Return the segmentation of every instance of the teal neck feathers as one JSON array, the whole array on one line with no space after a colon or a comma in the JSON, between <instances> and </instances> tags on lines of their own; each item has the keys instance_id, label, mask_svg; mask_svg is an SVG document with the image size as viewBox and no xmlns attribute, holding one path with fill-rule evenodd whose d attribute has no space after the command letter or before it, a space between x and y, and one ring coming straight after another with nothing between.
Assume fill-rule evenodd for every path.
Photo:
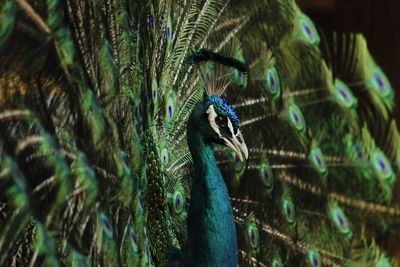
<instances>
[{"instance_id":1,"label":"teal neck feathers","mask_svg":"<svg viewBox=\"0 0 400 267\"><path fill-rule=\"evenodd\" d=\"M200 112L201 108L196 108L189 120L187 134L189 148L194 162L194 171L193 180L188 218L188 238L186 246L184 250L184 266L218 266L237 267L237 240L233 214L229 198L228 191L217 164L211 142L207 141L198 127L198 117L192 115Z\"/></svg>"}]
</instances>

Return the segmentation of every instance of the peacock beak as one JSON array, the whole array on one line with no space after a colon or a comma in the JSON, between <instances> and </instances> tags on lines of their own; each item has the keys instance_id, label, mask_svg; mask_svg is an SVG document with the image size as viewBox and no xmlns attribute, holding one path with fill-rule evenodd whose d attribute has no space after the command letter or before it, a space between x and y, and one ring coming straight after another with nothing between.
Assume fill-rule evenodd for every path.
<instances>
[{"instance_id":1,"label":"peacock beak","mask_svg":"<svg viewBox=\"0 0 400 267\"><path fill-rule=\"evenodd\" d=\"M225 144L233 150L234 150L237 155L242 162L245 159L248 159L248 149L244 141L241 133L240 130L238 130L236 135L234 135L230 138L227 138L223 137L223 139L225 142Z\"/></svg>"}]
</instances>

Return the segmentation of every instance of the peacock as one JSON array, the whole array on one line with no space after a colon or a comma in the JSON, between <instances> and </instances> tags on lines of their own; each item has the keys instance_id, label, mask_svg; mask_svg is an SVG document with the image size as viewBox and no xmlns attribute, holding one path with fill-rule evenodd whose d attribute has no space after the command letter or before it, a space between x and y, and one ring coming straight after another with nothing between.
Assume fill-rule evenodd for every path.
<instances>
[{"instance_id":1,"label":"peacock","mask_svg":"<svg viewBox=\"0 0 400 267\"><path fill-rule=\"evenodd\" d=\"M384 72L369 53L365 38L359 34L328 33L320 30L293 0L147 0L141 1L101 0L1 0L0 8L0 266L80 266L169 266L173 267L300 266L398 266L400 209L397 191L400 168L400 136L396 122L394 90Z\"/></svg>"}]
</instances>

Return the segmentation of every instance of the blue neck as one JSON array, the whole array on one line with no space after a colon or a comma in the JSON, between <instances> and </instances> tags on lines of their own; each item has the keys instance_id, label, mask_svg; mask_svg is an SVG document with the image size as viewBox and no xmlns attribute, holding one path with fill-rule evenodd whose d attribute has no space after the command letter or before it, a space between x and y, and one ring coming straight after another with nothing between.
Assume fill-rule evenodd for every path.
<instances>
[{"instance_id":1,"label":"blue neck","mask_svg":"<svg viewBox=\"0 0 400 267\"><path fill-rule=\"evenodd\" d=\"M192 267L197 266L206 266L237 267L237 240L233 214L228 194L228 191L216 162L216 160L211 143L205 141L200 131L196 130L195 124L189 120L187 136L189 148L194 162L194 172L189 211L188 216L188 239L184 251L184 266Z\"/></svg>"}]
</instances>

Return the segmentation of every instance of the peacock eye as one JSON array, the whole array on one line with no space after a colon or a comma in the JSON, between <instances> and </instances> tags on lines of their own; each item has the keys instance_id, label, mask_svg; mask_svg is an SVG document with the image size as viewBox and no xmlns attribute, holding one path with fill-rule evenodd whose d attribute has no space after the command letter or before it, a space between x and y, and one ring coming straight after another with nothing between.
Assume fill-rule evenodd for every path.
<instances>
[{"instance_id":1,"label":"peacock eye","mask_svg":"<svg viewBox=\"0 0 400 267\"><path fill-rule=\"evenodd\" d=\"M223 127L227 126L227 118L224 116L218 115L215 119L216 124L220 127Z\"/></svg>"}]
</instances>

